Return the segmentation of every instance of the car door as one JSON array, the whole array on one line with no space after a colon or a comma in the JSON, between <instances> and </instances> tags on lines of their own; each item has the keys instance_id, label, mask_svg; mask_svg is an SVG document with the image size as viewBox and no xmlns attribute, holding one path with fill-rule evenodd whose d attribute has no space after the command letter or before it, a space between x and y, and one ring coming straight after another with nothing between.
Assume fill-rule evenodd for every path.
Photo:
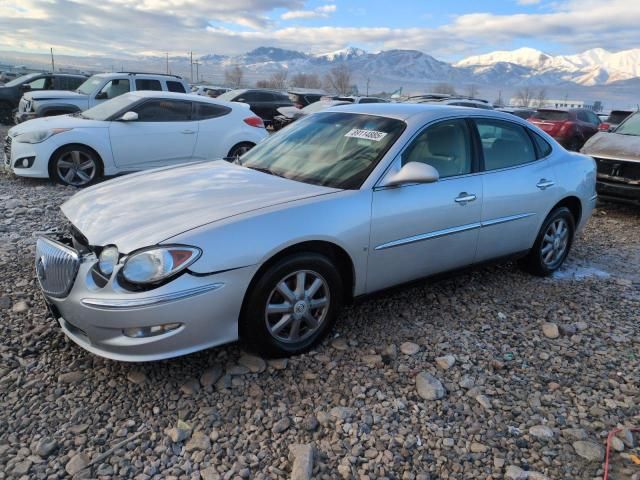
<instances>
[{"instance_id":1,"label":"car door","mask_svg":"<svg viewBox=\"0 0 640 480\"><path fill-rule=\"evenodd\" d=\"M378 187L373 191L370 243L367 282L367 291L373 291L418 278L472 264L474 260L479 229L483 198L481 177L477 172L477 163L472 141L470 126L465 119L449 119L429 126L417 135L394 161L388 176L410 162L421 162L429 164L438 170L440 178L437 182L426 184L408 184L395 187Z\"/></svg>"},{"instance_id":2,"label":"car door","mask_svg":"<svg viewBox=\"0 0 640 480\"><path fill-rule=\"evenodd\" d=\"M118 79L113 79L106 82L95 95L91 102L90 107L94 106L104 101L109 100L125 93L128 93L131 89L131 84L128 78L122 78Z\"/></svg>"},{"instance_id":3,"label":"car door","mask_svg":"<svg viewBox=\"0 0 640 480\"><path fill-rule=\"evenodd\" d=\"M116 166L123 171L137 170L181 163L191 161L198 134L198 122L192 119L192 102L184 100L164 99L153 98L142 102L130 110L138 114L138 120L132 121L112 121L109 128L111 145Z\"/></svg>"},{"instance_id":4,"label":"car door","mask_svg":"<svg viewBox=\"0 0 640 480\"><path fill-rule=\"evenodd\" d=\"M232 112L232 109L223 105L194 101L194 117L197 121L198 125L198 135L195 150L193 156L198 159L211 160L221 159L227 156L232 146L228 139L238 131L237 123L230 121L228 114Z\"/></svg>"},{"instance_id":5,"label":"car door","mask_svg":"<svg viewBox=\"0 0 640 480\"><path fill-rule=\"evenodd\" d=\"M515 122L487 118L474 120L481 145L483 194L482 225L479 235L476 262L480 262L528 250L533 244L542 222L553 206L557 195L554 172L547 157L551 152L551 148L544 139L531 130ZM541 142L540 147L534 146L534 141Z\"/></svg>"}]
</instances>

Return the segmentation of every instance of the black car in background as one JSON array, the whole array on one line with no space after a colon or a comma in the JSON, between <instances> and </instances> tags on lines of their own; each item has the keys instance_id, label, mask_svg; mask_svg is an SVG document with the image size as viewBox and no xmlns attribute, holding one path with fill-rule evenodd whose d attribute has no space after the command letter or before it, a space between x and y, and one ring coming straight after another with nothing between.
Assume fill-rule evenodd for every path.
<instances>
[{"instance_id":1,"label":"black car in background","mask_svg":"<svg viewBox=\"0 0 640 480\"><path fill-rule=\"evenodd\" d=\"M320 111L328 108L340 105L350 104L353 102L330 100L319 100L303 108L289 107L282 107L278 109L279 115L276 115L273 120L273 129L278 130L295 121L303 117Z\"/></svg>"},{"instance_id":2,"label":"black car in background","mask_svg":"<svg viewBox=\"0 0 640 480\"><path fill-rule=\"evenodd\" d=\"M293 103L294 107L301 109L307 106L320 100L323 96L327 95L325 91L320 90L304 89L290 89L288 92L288 97Z\"/></svg>"},{"instance_id":3,"label":"black car in background","mask_svg":"<svg viewBox=\"0 0 640 480\"><path fill-rule=\"evenodd\" d=\"M47 73L31 73L17 78L0 87L0 123L12 123L12 111L17 108L22 95L26 92L44 90L74 90L80 86L87 78L86 76L77 74Z\"/></svg>"},{"instance_id":4,"label":"black car in background","mask_svg":"<svg viewBox=\"0 0 640 480\"><path fill-rule=\"evenodd\" d=\"M278 115L277 109L281 107L293 106L293 104L287 95L279 91L263 89L237 89L225 93L216 98L220 100L234 102L239 102L248 104L253 112L257 115L262 118L266 126L272 123L274 116Z\"/></svg>"}]
</instances>

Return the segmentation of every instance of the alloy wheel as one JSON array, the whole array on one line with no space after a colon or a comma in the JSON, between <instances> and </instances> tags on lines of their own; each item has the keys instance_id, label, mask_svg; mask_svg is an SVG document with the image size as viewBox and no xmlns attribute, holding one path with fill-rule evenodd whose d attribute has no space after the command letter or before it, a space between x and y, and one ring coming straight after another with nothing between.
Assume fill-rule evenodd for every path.
<instances>
[{"instance_id":1,"label":"alloy wheel","mask_svg":"<svg viewBox=\"0 0 640 480\"><path fill-rule=\"evenodd\" d=\"M82 186L91 182L95 177L97 170L97 166L95 161L88 153L81 151L74 150L63 154L58 160L56 164L56 170L59 178L67 184L74 186Z\"/></svg>"},{"instance_id":2,"label":"alloy wheel","mask_svg":"<svg viewBox=\"0 0 640 480\"><path fill-rule=\"evenodd\" d=\"M552 268L563 259L568 247L569 235L569 226L564 218L558 218L550 223L545 233L541 244L540 251L542 260L547 267Z\"/></svg>"},{"instance_id":3,"label":"alloy wheel","mask_svg":"<svg viewBox=\"0 0 640 480\"><path fill-rule=\"evenodd\" d=\"M316 272L308 270L300 270L290 274L278 282L269 295L265 310L265 320L268 331L276 340L286 343L295 343L303 341L315 334L321 327L327 316L330 305L330 291L326 280Z\"/></svg>"}]
</instances>

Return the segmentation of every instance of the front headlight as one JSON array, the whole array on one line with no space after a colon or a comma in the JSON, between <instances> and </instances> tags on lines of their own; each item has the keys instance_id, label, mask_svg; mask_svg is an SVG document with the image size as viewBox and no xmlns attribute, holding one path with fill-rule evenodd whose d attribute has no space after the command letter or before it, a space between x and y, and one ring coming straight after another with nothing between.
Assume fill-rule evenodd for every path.
<instances>
[{"instance_id":1,"label":"front headlight","mask_svg":"<svg viewBox=\"0 0 640 480\"><path fill-rule=\"evenodd\" d=\"M183 246L169 246L165 247L153 247L134 253L127 258L121 271L125 280L135 284L151 284L165 280L177 274L185 269L199 258L201 254L201 250L195 247Z\"/></svg>"},{"instance_id":2,"label":"front headlight","mask_svg":"<svg viewBox=\"0 0 640 480\"><path fill-rule=\"evenodd\" d=\"M16 142L23 143L35 144L40 143L54 135L65 132L71 130L71 128L54 128L54 129L26 132L17 135L13 138Z\"/></svg>"},{"instance_id":3,"label":"front headlight","mask_svg":"<svg viewBox=\"0 0 640 480\"><path fill-rule=\"evenodd\" d=\"M99 261L98 266L100 272L108 278L110 277L119 259L119 254L118 249L114 246L108 246L103 249L99 257Z\"/></svg>"}]
</instances>

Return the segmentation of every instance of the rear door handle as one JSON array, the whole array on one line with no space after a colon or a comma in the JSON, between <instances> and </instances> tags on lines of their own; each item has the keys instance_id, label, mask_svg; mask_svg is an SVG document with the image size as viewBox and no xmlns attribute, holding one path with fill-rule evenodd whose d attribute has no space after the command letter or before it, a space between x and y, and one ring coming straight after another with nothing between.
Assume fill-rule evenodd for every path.
<instances>
[{"instance_id":1,"label":"rear door handle","mask_svg":"<svg viewBox=\"0 0 640 480\"><path fill-rule=\"evenodd\" d=\"M184 130L180 133L185 134L194 134L195 132L196 131L190 130L186 129L188 130Z\"/></svg>"},{"instance_id":2,"label":"rear door handle","mask_svg":"<svg viewBox=\"0 0 640 480\"><path fill-rule=\"evenodd\" d=\"M455 202L464 205L477 199L477 196L474 194L470 194L466 192L461 192L457 198L455 198Z\"/></svg>"},{"instance_id":3,"label":"rear door handle","mask_svg":"<svg viewBox=\"0 0 640 480\"><path fill-rule=\"evenodd\" d=\"M554 185L555 183L552 181L547 180L543 178L536 184L537 188L544 190Z\"/></svg>"}]
</instances>

